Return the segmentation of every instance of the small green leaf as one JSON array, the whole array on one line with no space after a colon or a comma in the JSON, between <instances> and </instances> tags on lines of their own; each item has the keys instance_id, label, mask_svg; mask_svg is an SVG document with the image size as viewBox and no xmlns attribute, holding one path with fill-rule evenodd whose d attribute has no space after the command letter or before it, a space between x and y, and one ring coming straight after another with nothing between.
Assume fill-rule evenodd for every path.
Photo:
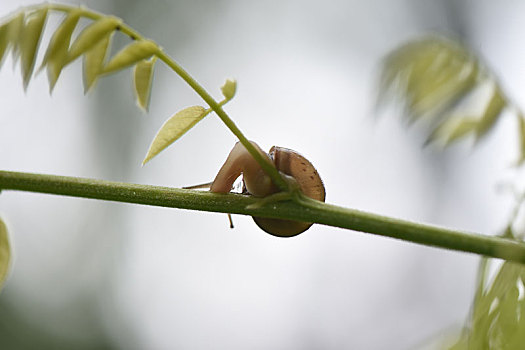
<instances>
[{"instance_id":1,"label":"small green leaf","mask_svg":"<svg viewBox=\"0 0 525 350\"><path fill-rule=\"evenodd\" d=\"M127 67L135 64L141 61L150 57L158 52L158 45L154 42L150 40L139 40L132 43L125 47L114 56L108 63L105 67L104 70L105 73L110 73Z\"/></svg>"},{"instance_id":2,"label":"small green leaf","mask_svg":"<svg viewBox=\"0 0 525 350\"><path fill-rule=\"evenodd\" d=\"M92 48L101 40L117 29L122 22L122 20L116 17L109 16L98 20L84 29L73 43L69 51L68 58L69 62L74 60Z\"/></svg>"},{"instance_id":3,"label":"small green leaf","mask_svg":"<svg viewBox=\"0 0 525 350\"><path fill-rule=\"evenodd\" d=\"M0 218L0 289L1 289L7 277L11 260L11 251L9 241L7 228L4 222Z\"/></svg>"},{"instance_id":4,"label":"small green leaf","mask_svg":"<svg viewBox=\"0 0 525 350\"><path fill-rule=\"evenodd\" d=\"M153 141L142 164L143 165L179 138L210 112L201 106L192 106L178 112L164 123L158 132Z\"/></svg>"},{"instance_id":5,"label":"small green leaf","mask_svg":"<svg viewBox=\"0 0 525 350\"><path fill-rule=\"evenodd\" d=\"M134 74L134 90L138 106L146 112L148 110L154 70L155 63L156 61L156 57L152 57L151 59L147 60L143 60L135 65Z\"/></svg>"},{"instance_id":6,"label":"small green leaf","mask_svg":"<svg viewBox=\"0 0 525 350\"><path fill-rule=\"evenodd\" d=\"M457 124L455 128L451 129L446 140L446 146L447 146L458 140L466 135L471 132L477 129L478 121L474 118L469 117L465 117Z\"/></svg>"},{"instance_id":7,"label":"small green leaf","mask_svg":"<svg viewBox=\"0 0 525 350\"><path fill-rule=\"evenodd\" d=\"M80 16L83 11L79 8L73 10L69 12L60 25L55 31L49 42L49 44L44 57L41 68L43 68L49 61L53 59L57 56L63 56L64 61L71 41L72 34L78 23Z\"/></svg>"},{"instance_id":8,"label":"small green leaf","mask_svg":"<svg viewBox=\"0 0 525 350\"><path fill-rule=\"evenodd\" d=\"M493 93L487 105L477 126L476 131L476 138L479 139L485 135L491 128L495 123L500 115L503 111L507 104L507 102L502 92L499 87L495 85Z\"/></svg>"},{"instance_id":9,"label":"small green leaf","mask_svg":"<svg viewBox=\"0 0 525 350\"><path fill-rule=\"evenodd\" d=\"M228 79L221 88L222 93L223 95L228 101L231 100L234 96L236 92L236 88L237 84L235 80L232 80Z\"/></svg>"},{"instance_id":10,"label":"small green leaf","mask_svg":"<svg viewBox=\"0 0 525 350\"><path fill-rule=\"evenodd\" d=\"M24 89L27 89L28 84L33 72L37 52L42 32L47 16L48 8L43 8L30 15L27 19L22 33L20 45L21 59L21 63L24 86Z\"/></svg>"},{"instance_id":11,"label":"small green leaf","mask_svg":"<svg viewBox=\"0 0 525 350\"><path fill-rule=\"evenodd\" d=\"M448 146L460 139L466 135L471 132L475 132L477 127L478 121L479 118L472 116L456 116L446 120L441 124L433 130L426 142L427 144L433 142L437 140L444 140L444 146Z\"/></svg>"},{"instance_id":12,"label":"small green leaf","mask_svg":"<svg viewBox=\"0 0 525 350\"><path fill-rule=\"evenodd\" d=\"M445 118L445 120L433 130L428 139L427 143L433 142L437 140L443 140L445 147L465 137L469 134L474 134L477 141L483 137L496 121L498 117L506 106L506 101L497 87L482 113L478 116L468 115L456 115Z\"/></svg>"},{"instance_id":13,"label":"small green leaf","mask_svg":"<svg viewBox=\"0 0 525 350\"><path fill-rule=\"evenodd\" d=\"M0 26L0 68L1 66L3 61L4 55L7 51L9 45L8 34L8 25L7 23Z\"/></svg>"},{"instance_id":14,"label":"small green leaf","mask_svg":"<svg viewBox=\"0 0 525 350\"><path fill-rule=\"evenodd\" d=\"M42 63L39 69L40 70L47 66L47 73L50 86L50 91L52 91L61 72L67 63L68 59L68 51L71 40L72 34L77 25L83 10L79 8L71 11L64 19L51 38Z\"/></svg>"},{"instance_id":15,"label":"small green leaf","mask_svg":"<svg viewBox=\"0 0 525 350\"><path fill-rule=\"evenodd\" d=\"M24 25L24 19L25 15L24 12L20 12L20 13L8 22L7 37L8 37L9 45L11 46L12 50L13 64L15 64L18 59L20 52L19 48L20 38L21 37Z\"/></svg>"},{"instance_id":16,"label":"small green leaf","mask_svg":"<svg viewBox=\"0 0 525 350\"><path fill-rule=\"evenodd\" d=\"M517 116L518 120L519 143L519 145L520 155L516 165L522 165L525 161L525 116L523 116L520 112Z\"/></svg>"},{"instance_id":17,"label":"small green leaf","mask_svg":"<svg viewBox=\"0 0 525 350\"><path fill-rule=\"evenodd\" d=\"M50 61L47 66L47 74L49 85L49 89L50 93L53 91L60 74L66 63L57 57L57 58L50 60Z\"/></svg>"},{"instance_id":18,"label":"small green leaf","mask_svg":"<svg viewBox=\"0 0 525 350\"><path fill-rule=\"evenodd\" d=\"M93 87L103 70L104 65L113 34L112 32L101 40L92 48L84 54L83 64L84 80L83 78L85 93L86 93Z\"/></svg>"}]
</instances>

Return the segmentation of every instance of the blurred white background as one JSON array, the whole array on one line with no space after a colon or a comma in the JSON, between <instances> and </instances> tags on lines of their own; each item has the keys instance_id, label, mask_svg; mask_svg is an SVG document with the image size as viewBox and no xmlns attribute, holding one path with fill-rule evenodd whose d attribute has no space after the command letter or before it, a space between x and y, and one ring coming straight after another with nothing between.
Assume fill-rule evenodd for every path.
<instances>
[{"instance_id":1,"label":"blurred white background","mask_svg":"<svg viewBox=\"0 0 525 350\"><path fill-rule=\"evenodd\" d=\"M249 217L234 216L236 229L230 230L225 215L5 191L0 197L0 214L10 228L16 258L11 275L0 297L0 341L10 349L40 348L65 349L396 349L419 348L430 339L460 328L468 313L473 293L478 257L318 225L294 239L278 239L260 231ZM517 177L510 165L515 158L514 125L509 117L474 150L467 142L440 153L433 147L422 148L425 136L404 126L394 109L385 111L379 119L374 112L377 78L382 57L402 42L428 32L442 32L458 37L483 56L516 102L525 105L524 70L525 53L520 44L525 3L518 1L370 1L228 0L132 1L81 1L91 9L119 16L138 31L156 41L219 99L222 82L231 77L238 80L238 95L225 108L248 137L267 149L276 144L297 150L314 162L325 183L330 203L391 216L489 234L499 234L510 214L512 195L495 192L496 184ZM133 103L130 70L101 80L93 92L84 97L80 61L65 69L51 97L44 74L38 75L24 94L18 65L13 73L10 57L0 70L0 169L57 174L178 187L211 181L236 140L213 114L142 169L140 164L152 138L165 120L181 108L202 103L194 92L163 64L157 64L150 111L146 116ZM7 14L32 1L1 0L0 14ZM43 46L59 22L61 16L54 16L48 21Z\"/></svg>"}]
</instances>

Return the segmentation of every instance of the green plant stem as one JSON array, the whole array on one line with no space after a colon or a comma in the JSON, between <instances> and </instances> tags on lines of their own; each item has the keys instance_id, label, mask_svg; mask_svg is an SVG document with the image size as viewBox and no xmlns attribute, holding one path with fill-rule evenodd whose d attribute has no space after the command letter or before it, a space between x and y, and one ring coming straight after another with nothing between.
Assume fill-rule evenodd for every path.
<instances>
[{"instance_id":1,"label":"green plant stem","mask_svg":"<svg viewBox=\"0 0 525 350\"><path fill-rule=\"evenodd\" d=\"M159 59L166 63L171 68L186 82L192 87L195 91L213 110L238 139L260 165L278 187L283 190L288 190L288 185L281 176L273 164L269 162L266 158L261 155L224 111L222 107L192 76L166 54L162 50L158 54Z\"/></svg>"},{"instance_id":2,"label":"green plant stem","mask_svg":"<svg viewBox=\"0 0 525 350\"><path fill-rule=\"evenodd\" d=\"M264 171L269 175L272 180L282 191L289 191L289 186L274 165L261 155L245 136L223 109L222 104L216 101L187 71L168 55L159 47L156 56L167 65L187 83L209 106L238 139L253 157L261 166ZM142 35L126 24L122 23L119 28L121 32L135 40L140 40L145 39ZM76 7L60 4L46 4L33 7L37 9L44 6L51 10L68 13ZM84 7L82 16L93 20L97 20L108 16L91 10Z\"/></svg>"},{"instance_id":3,"label":"green plant stem","mask_svg":"<svg viewBox=\"0 0 525 350\"><path fill-rule=\"evenodd\" d=\"M5 171L0 171L0 190L16 190L122 202L185 209L248 215L310 222L375 234L425 245L472 253L521 263L525 263L525 243L509 239L462 232L455 230L401 220L332 205L302 197L298 202L288 201L278 202L265 206L254 206L260 199L238 194L215 194L209 192L116 182L79 178Z\"/></svg>"},{"instance_id":4,"label":"green plant stem","mask_svg":"<svg viewBox=\"0 0 525 350\"><path fill-rule=\"evenodd\" d=\"M247 138L243 134L233 121L229 117L218 102L213 99L209 93L180 66L162 51L158 53L158 57L174 70L178 75L190 85L213 110L244 146L256 161L260 164L262 168L270 177L275 184L282 190L288 190L288 185L279 173L273 164L260 154Z\"/></svg>"}]
</instances>

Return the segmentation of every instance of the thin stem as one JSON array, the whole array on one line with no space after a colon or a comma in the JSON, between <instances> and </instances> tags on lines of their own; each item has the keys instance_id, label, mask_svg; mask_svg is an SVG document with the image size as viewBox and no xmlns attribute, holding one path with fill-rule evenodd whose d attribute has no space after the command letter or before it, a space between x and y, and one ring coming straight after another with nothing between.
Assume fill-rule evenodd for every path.
<instances>
[{"instance_id":1,"label":"thin stem","mask_svg":"<svg viewBox=\"0 0 525 350\"><path fill-rule=\"evenodd\" d=\"M269 175L272 180L281 190L285 191L289 190L288 184L282 177L274 165L261 155L245 136L223 109L222 104L216 101L187 71L168 55L159 47L156 56L172 69L178 75L202 98L239 140L252 156L261 166L264 171ZM122 33L135 40L141 40L145 39L142 35L126 24L122 23L119 28ZM46 6L50 10L65 12L69 12L75 7L61 4L46 4L34 7ZM89 9L83 8L83 16L93 20L97 20L108 16Z\"/></svg>"},{"instance_id":2,"label":"thin stem","mask_svg":"<svg viewBox=\"0 0 525 350\"><path fill-rule=\"evenodd\" d=\"M216 194L208 192L89 179L4 171L0 171L0 189L36 192L69 196L175 208L248 215L311 222L389 237L425 245L472 253L521 263L525 263L525 243L515 240L469 233L382 216L328 204L303 197L296 202L290 201L277 202L266 206L255 206L259 199L239 194Z\"/></svg>"},{"instance_id":3,"label":"thin stem","mask_svg":"<svg viewBox=\"0 0 525 350\"><path fill-rule=\"evenodd\" d=\"M269 175L273 182L282 190L288 190L288 185L281 176L273 164L260 154L244 135L222 108L222 106L216 101L211 96L195 79L178 64L166 54L162 51L160 51L157 56L177 73L183 80L187 82L202 99L208 104L224 123L233 133L239 140L252 156L261 166L265 172Z\"/></svg>"}]
</instances>

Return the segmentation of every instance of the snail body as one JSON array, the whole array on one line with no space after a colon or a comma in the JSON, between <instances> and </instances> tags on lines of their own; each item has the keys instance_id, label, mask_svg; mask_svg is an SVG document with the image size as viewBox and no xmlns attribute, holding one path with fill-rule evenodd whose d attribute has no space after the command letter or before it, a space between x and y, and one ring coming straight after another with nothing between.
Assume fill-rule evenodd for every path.
<instances>
[{"instance_id":1,"label":"snail body","mask_svg":"<svg viewBox=\"0 0 525 350\"><path fill-rule=\"evenodd\" d=\"M245 188L248 193L256 197L264 197L279 192L278 188L242 144L238 142L233 148L224 164L219 171L210 188L210 192L226 193L230 191L235 180L242 174ZM325 189L322 181L314 166L305 158L296 151L281 147L273 146L267 155L257 144L251 142L259 152L271 162L281 173L294 179L302 193L311 198L321 201L325 201ZM309 223L279 219L253 217L256 224L267 233L281 237L291 237L306 231L313 223Z\"/></svg>"}]
</instances>

